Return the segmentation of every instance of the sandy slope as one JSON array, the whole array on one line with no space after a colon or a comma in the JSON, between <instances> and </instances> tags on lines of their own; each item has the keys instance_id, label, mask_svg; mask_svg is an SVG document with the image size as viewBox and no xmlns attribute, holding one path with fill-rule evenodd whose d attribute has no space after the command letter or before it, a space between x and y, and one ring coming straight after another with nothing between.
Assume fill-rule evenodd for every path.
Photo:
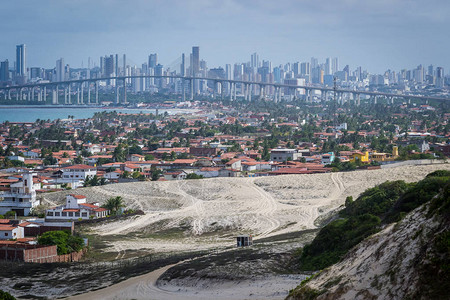
<instances>
[{"instance_id":1,"label":"sandy slope","mask_svg":"<svg viewBox=\"0 0 450 300\"><path fill-rule=\"evenodd\" d=\"M450 169L450 164L424 166L410 166L378 170L306 175L293 175L253 178L224 178L182 181L125 183L76 190L76 192L87 196L89 200L102 202L112 196L122 196L129 207L145 210L146 215L99 225L94 228L95 233L106 236L111 235L123 235L123 239L112 242L109 251L113 250L122 253L130 249L145 249L153 251L185 251L215 248L234 244L233 236L239 233L250 233L258 238L305 229L315 228L314 222L317 217L337 208L344 203L346 195L356 197L366 189L387 180L418 181L430 172L439 169ZM177 236L164 235L156 236L151 234L160 231L169 230L176 228L181 229ZM47 202L62 202L64 198L61 193L45 195ZM130 233L134 233L134 237L126 238Z\"/></svg>"}]
</instances>

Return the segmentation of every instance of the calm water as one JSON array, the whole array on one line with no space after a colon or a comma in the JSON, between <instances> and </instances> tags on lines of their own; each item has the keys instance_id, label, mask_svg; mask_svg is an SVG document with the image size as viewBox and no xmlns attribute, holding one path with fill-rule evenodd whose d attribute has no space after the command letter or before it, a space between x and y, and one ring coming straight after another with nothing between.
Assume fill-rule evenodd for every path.
<instances>
[{"instance_id":1,"label":"calm water","mask_svg":"<svg viewBox=\"0 0 450 300\"><path fill-rule=\"evenodd\" d=\"M44 120L67 119L69 115L73 115L75 119L89 118L93 116L95 112L108 111L114 111L131 114L136 113L155 113L155 109L139 109L101 108L93 108L85 107L81 108L67 107L16 107L0 106L0 123L5 121L14 122L34 122L38 119ZM186 112L185 110L177 109L159 109L160 114L167 111L169 114L173 114Z\"/></svg>"}]
</instances>

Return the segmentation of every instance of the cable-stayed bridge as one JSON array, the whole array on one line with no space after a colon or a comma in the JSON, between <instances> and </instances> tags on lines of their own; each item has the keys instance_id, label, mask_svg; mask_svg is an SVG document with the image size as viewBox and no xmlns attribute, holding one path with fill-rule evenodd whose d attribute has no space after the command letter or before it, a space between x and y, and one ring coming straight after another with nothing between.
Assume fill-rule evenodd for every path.
<instances>
[{"instance_id":1,"label":"cable-stayed bridge","mask_svg":"<svg viewBox=\"0 0 450 300\"><path fill-rule=\"evenodd\" d=\"M25 104L29 102L46 102L49 96L52 100L52 104L99 104L99 87L101 83L107 82L115 87L116 103L121 104L127 104L127 93L129 82L136 79L164 79L179 82L180 89L174 92L181 95L183 100L192 99L198 94L197 90L198 82L202 81L213 83L212 93L214 97L228 97L232 100L236 100L238 96L247 101L269 98L276 102L287 96L291 99L302 95L307 102L313 102L314 92L320 91L321 100L326 100L330 92L338 103L342 104L346 101L352 101L359 106L361 102L361 95L368 96L370 101L376 103L378 97L386 97L391 104L395 99L408 100L414 99L423 101L432 100L447 102L450 98L421 95L400 94L380 92L332 88L328 87L262 82L230 79L172 75L133 75L129 76L121 76L85 79L54 82L43 82L26 84L14 86L0 87L0 99L9 100L16 100L18 104ZM178 60L173 63L175 67L179 64ZM61 94L65 98L60 102Z\"/></svg>"}]
</instances>

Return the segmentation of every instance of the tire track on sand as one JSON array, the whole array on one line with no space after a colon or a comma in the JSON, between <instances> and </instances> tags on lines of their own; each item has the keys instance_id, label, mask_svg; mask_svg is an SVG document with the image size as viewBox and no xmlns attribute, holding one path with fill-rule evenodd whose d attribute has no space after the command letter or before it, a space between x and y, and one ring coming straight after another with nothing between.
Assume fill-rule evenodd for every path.
<instances>
[{"instance_id":1,"label":"tire track on sand","mask_svg":"<svg viewBox=\"0 0 450 300\"><path fill-rule=\"evenodd\" d=\"M257 214L263 216L267 221L269 225L267 229L258 234L258 238L262 238L265 237L280 227L280 221L276 218L273 217L273 215L278 208L279 204L277 200L273 198L270 194L260 187L254 183L254 177L249 180L249 185L260 197L260 201L257 202L260 204L258 211L257 209Z\"/></svg>"}]
</instances>

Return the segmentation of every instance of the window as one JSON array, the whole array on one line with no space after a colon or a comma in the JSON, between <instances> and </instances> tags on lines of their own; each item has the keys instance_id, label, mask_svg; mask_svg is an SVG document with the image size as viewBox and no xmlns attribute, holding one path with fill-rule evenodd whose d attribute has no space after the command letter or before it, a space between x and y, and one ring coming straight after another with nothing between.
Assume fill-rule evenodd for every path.
<instances>
[{"instance_id":1,"label":"window","mask_svg":"<svg viewBox=\"0 0 450 300\"><path fill-rule=\"evenodd\" d=\"M87 217L87 212L82 212L82 217Z\"/></svg>"},{"instance_id":2,"label":"window","mask_svg":"<svg viewBox=\"0 0 450 300\"><path fill-rule=\"evenodd\" d=\"M47 214L47 216L53 216L54 214L54 213L49 211Z\"/></svg>"},{"instance_id":3,"label":"window","mask_svg":"<svg viewBox=\"0 0 450 300\"><path fill-rule=\"evenodd\" d=\"M67 212L62 212L62 216L65 217L67 217Z\"/></svg>"},{"instance_id":4,"label":"window","mask_svg":"<svg viewBox=\"0 0 450 300\"><path fill-rule=\"evenodd\" d=\"M68 215L69 217L73 217L73 212L69 212Z\"/></svg>"},{"instance_id":5,"label":"window","mask_svg":"<svg viewBox=\"0 0 450 300\"><path fill-rule=\"evenodd\" d=\"M60 216L60 212L55 212L55 216Z\"/></svg>"},{"instance_id":6,"label":"window","mask_svg":"<svg viewBox=\"0 0 450 300\"><path fill-rule=\"evenodd\" d=\"M75 212L75 217L80 217L80 213L79 212Z\"/></svg>"},{"instance_id":7,"label":"window","mask_svg":"<svg viewBox=\"0 0 450 300\"><path fill-rule=\"evenodd\" d=\"M5 232L5 236L8 236L10 234L6 233Z\"/></svg>"}]
</instances>

